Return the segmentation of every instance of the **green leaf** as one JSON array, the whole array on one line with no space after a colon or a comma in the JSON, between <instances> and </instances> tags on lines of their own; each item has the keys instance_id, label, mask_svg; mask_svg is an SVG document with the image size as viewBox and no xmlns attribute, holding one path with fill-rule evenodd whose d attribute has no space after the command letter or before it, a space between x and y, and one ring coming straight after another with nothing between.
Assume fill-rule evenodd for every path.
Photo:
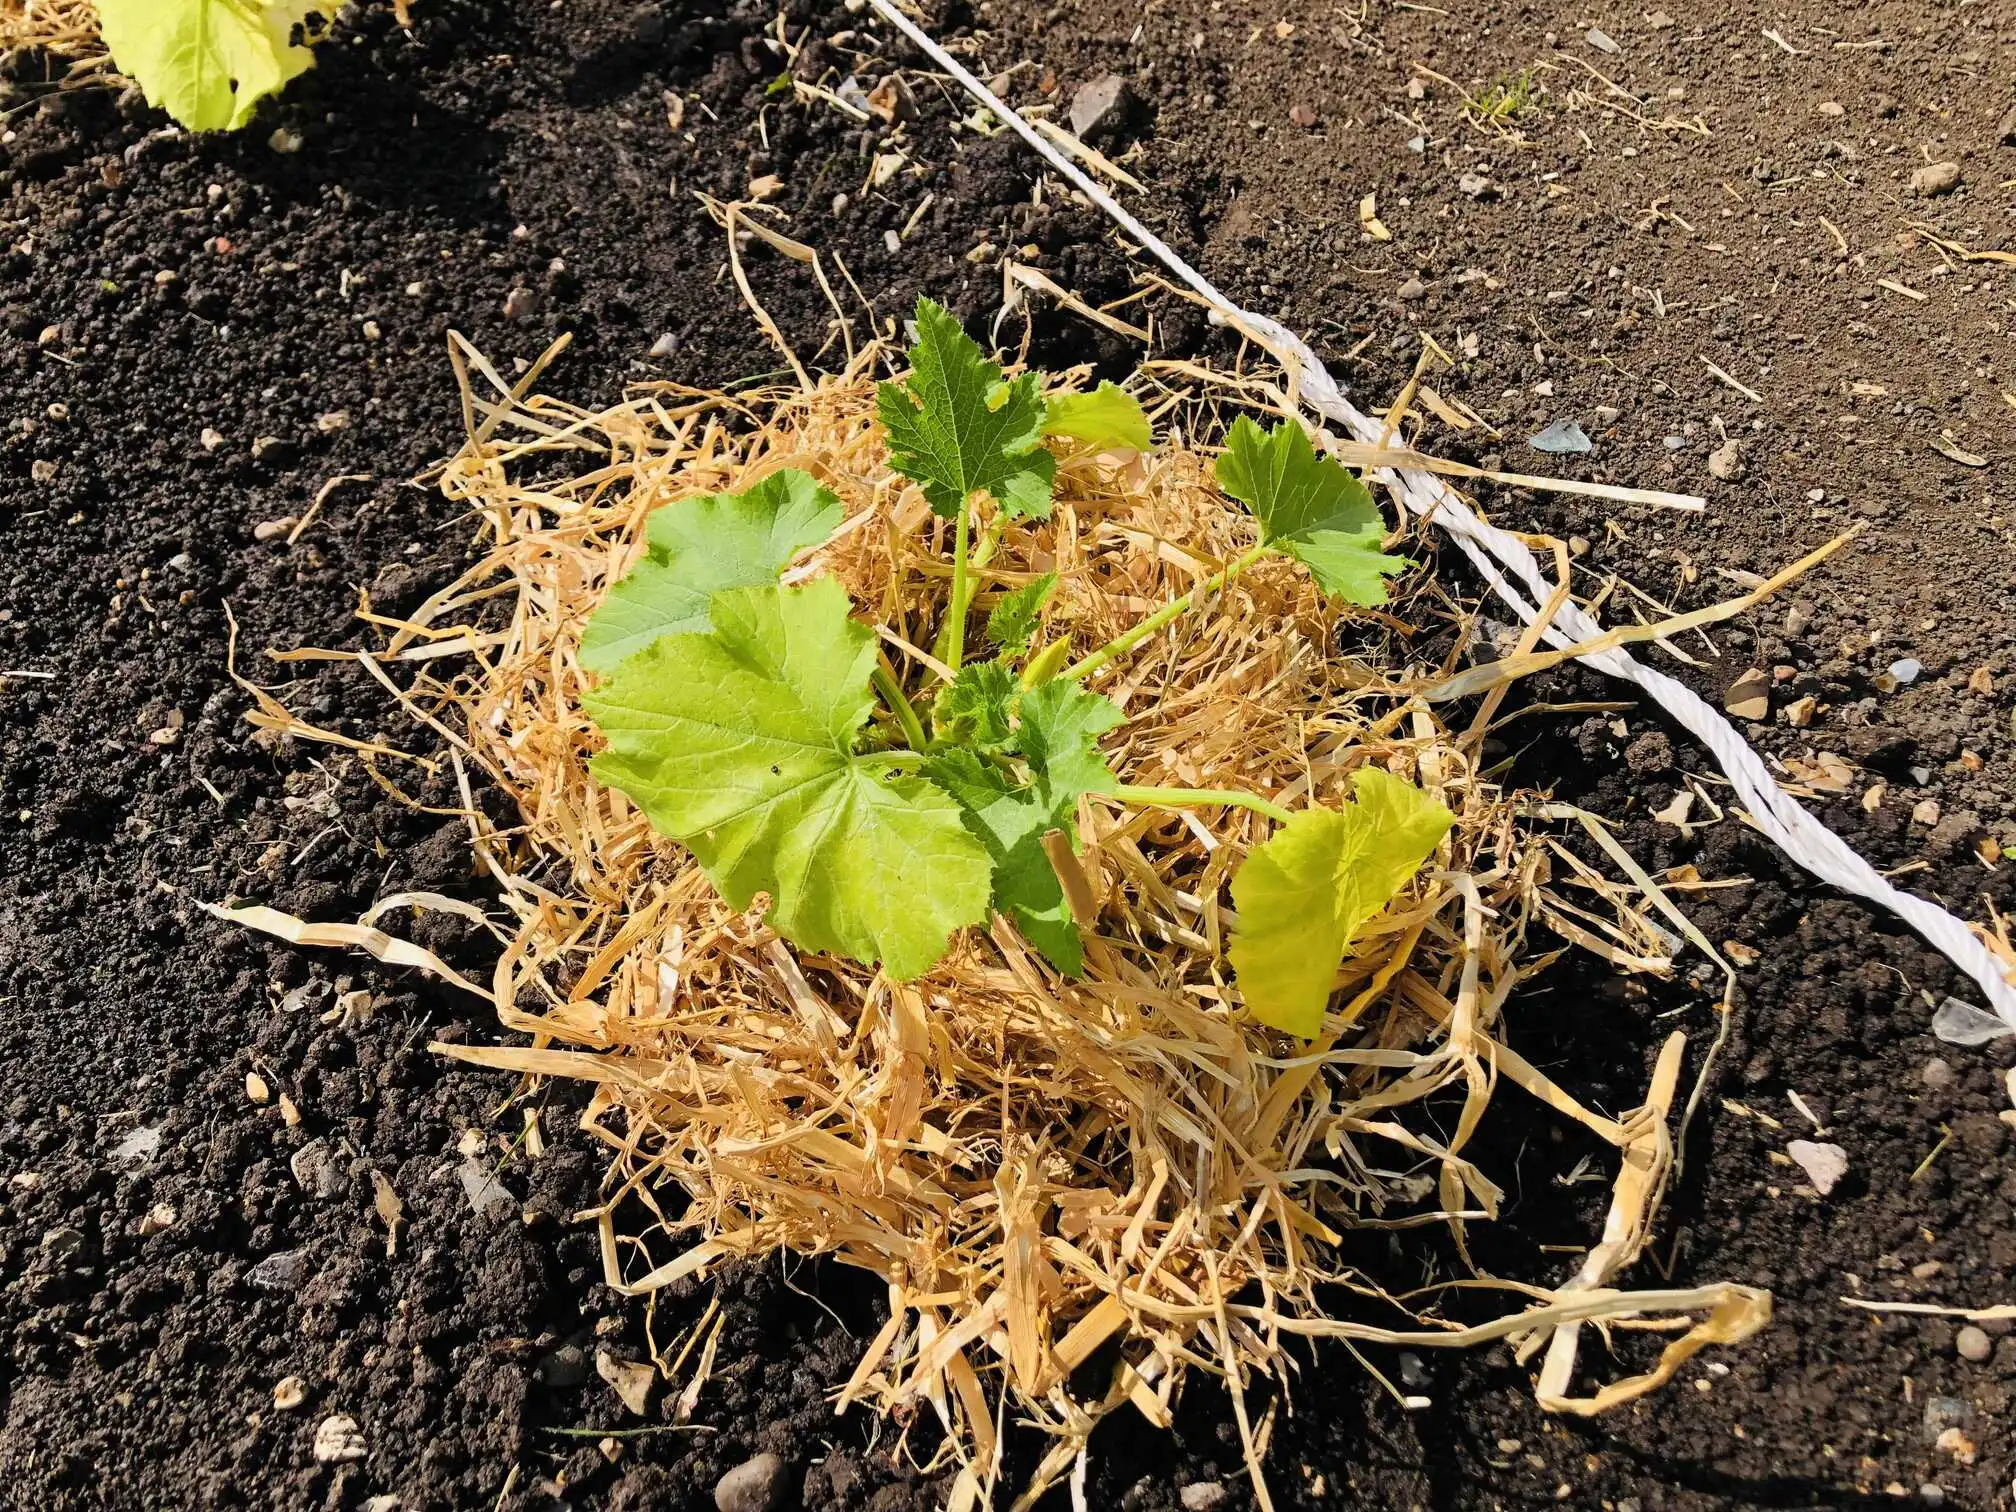
<instances>
[{"instance_id":1,"label":"green leaf","mask_svg":"<svg viewBox=\"0 0 2016 1512\"><path fill-rule=\"evenodd\" d=\"M277 91L314 62L311 46L292 42L293 29L306 26L310 15L333 16L337 0L112 0L97 0L101 34L118 70L138 83L149 102L166 110L183 127L194 132L233 129L246 125L262 99Z\"/></svg>"},{"instance_id":2,"label":"green leaf","mask_svg":"<svg viewBox=\"0 0 2016 1512\"><path fill-rule=\"evenodd\" d=\"M1150 425L1141 405L1133 396L1110 381L1101 383L1092 393L1055 394L1047 400L1042 433L1079 440L1100 449L1148 450L1153 445Z\"/></svg>"},{"instance_id":3,"label":"green leaf","mask_svg":"<svg viewBox=\"0 0 2016 1512\"><path fill-rule=\"evenodd\" d=\"M925 771L962 805L970 832L985 846L993 863L993 902L1060 971L1075 977L1082 969L1082 942L1057 875L1041 843L1045 834L1062 828L1076 845L1077 805L1083 792L1112 790L1118 782L1097 747L1097 736L1124 721L1122 712L1108 700L1070 683L1052 682L1022 694L1016 709L1018 723L1011 746L1029 766L1031 781L1018 785L1002 768L969 749L955 747L934 754Z\"/></svg>"},{"instance_id":4,"label":"green leaf","mask_svg":"<svg viewBox=\"0 0 2016 1512\"><path fill-rule=\"evenodd\" d=\"M969 664L961 668L955 679L941 689L934 704L933 719L941 738L983 751L1000 750L1009 742L1014 704L1021 691L1017 677L1011 668L999 660Z\"/></svg>"},{"instance_id":5,"label":"green leaf","mask_svg":"<svg viewBox=\"0 0 2016 1512\"><path fill-rule=\"evenodd\" d=\"M878 388L877 413L888 434L891 467L920 485L933 511L954 518L974 491L987 491L1010 516L1049 516L1055 459L1040 446L1044 409L1036 375L1030 372L1004 384L1000 367L987 359L956 319L930 299L920 298L915 316L920 338L910 351L912 370L906 384L884 383Z\"/></svg>"},{"instance_id":6,"label":"green leaf","mask_svg":"<svg viewBox=\"0 0 2016 1512\"><path fill-rule=\"evenodd\" d=\"M586 626L580 649L580 665L591 672L606 673L665 634L707 630L709 597L719 590L772 584L797 553L826 539L839 524L843 512L837 497L800 470L784 469L740 492L708 495L662 507L651 513L647 527L647 554L609 592Z\"/></svg>"},{"instance_id":7,"label":"green leaf","mask_svg":"<svg viewBox=\"0 0 2016 1512\"><path fill-rule=\"evenodd\" d=\"M1419 869L1454 822L1451 812L1410 784L1376 768L1361 768L1354 776L1354 802L1342 809L1313 808L1298 812L1264 844L1250 853L1230 884L1239 924L1229 952L1246 1007L1260 1022L1309 1040L1319 1035L1336 972L1352 939Z\"/></svg>"},{"instance_id":8,"label":"green leaf","mask_svg":"<svg viewBox=\"0 0 2016 1512\"><path fill-rule=\"evenodd\" d=\"M1301 560L1324 593L1363 606L1387 602L1385 579L1413 565L1409 560L1382 553L1384 523L1366 485L1334 459L1319 456L1300 424L1288 419L1267 432L1243 415L1234 424L1214 470L1223 491L1247 504L1260 522L1263 539Z\"/></svg>"},{"instance_id":9,"label":"green leaf","mask_svg":"<svg viewBox=\"0 0 2016 1512\"><path fill-rule=\"evenodd\" d=\"M987 638L1009 656L1020 656L1027 652L1038 626L1041 612L1059 581L1055 572L1051 572L1000 599L990 614L987 624Z\"/></svg>"},{"instance_id":10,"label":"green leaf","mask_svg":"<svg viewBox=\"0 0 2016 1512\"><path fill-rule=\"evenodd\" d=\"M955 747L933 755L925 773L952 795L964 811L969 832L984 845L993 865L993 908L1010 917L1028 940L1064 975L1075 977L1082 971L1083 947L1075 920L1041 840L1051 829L1072 827L1076 812L1059 818L1051 801L1035 786L1015 786L1007 774L970 750Z\"/></svg>"},{"instance_id":11,"label":"green leaf","mask_svg":"<svg viewBox=\"0 0 2016 1512\"><path fill-rule=\"evenodd\" d=\"M950 933L985 917L990 894L989 854L966 828L960 807L944 791L911 772L908 753L853 754L856 737L871 712L875 640L870 630L850 618L847 594L836 581L819 580L799 588L759 587L717 592L709 606L712 630L666 636L622 663L609 683L583 700L610 745L593 763L596 778L633 798L658 830L688 847L731 907L746 908L757 892L769 893L772 926L801 949L837 953L883 966L895 979L918 977L942 956Z\"/></svg>"},{"instance_id":12,"label":"green leaf","mask_svg":"<svg viewBox=\"0 0 2016 1512\"><path fill-rule=\"evenodd\" d=\"M1057 815L1074 815L1079 794L1090 792L1112 792L1118 782L1099 749L1096 737L1124 723L1124 713L1110 701L1070 680L1049 681L1024 693L1017 708L1018 725L1012 746L1027 762Z\"/></svg>"}]
</instances>

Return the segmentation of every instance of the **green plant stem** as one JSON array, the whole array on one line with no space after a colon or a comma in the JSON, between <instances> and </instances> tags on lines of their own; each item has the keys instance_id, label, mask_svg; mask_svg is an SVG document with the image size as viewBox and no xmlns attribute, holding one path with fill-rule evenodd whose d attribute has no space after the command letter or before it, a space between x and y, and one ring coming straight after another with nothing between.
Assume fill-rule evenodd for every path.
<instances>
[{"instance_id":1,"label":"green plant stem","mask_svg":"<svg viewBox=\"0 0 2016 1512\"><path fill-rule=\"evenodd\" d=\"M970 595L969 563L971 500L961 500L955 533L955 548L952 585L945 639L946 651L942 658L956 675L963 663L965 622Z\"/></svg>"},{"instance_id":2,"label":"green plant stem","mask_svg":"<svg viewBox=\"0 0 2016 1512\"><path fill-rule=\"evenodd\" d=\"M914 751L923 752L928 741L915 709L903 692L892 671L885 662L880 660L871 673L872 684L887 704L897 720L907 742Z\"/></svg>"},{"instance_id":3,"label":"green plant stem","mask_svg":"<svg viewBox=\"0 0 2016 1512\"><path fill-rule=\"evenodd\" d=\"M1206 806L1222 806L1242 808L1261 815L1277 823L1287 823L1293 817L1289 811L1257 795L1229 790L1207 790L1152 786L1120 785L1110 794L1121 802L1139 806L1176 808Z\"/></svg>"},{"instance_id":4,"label":"green plant stem","mask_svg":"<svg viewBox=\"0 0 2016 1512\"><path fill-rule=\"evenodd\" d=\"M1183 614L1199 606L1244 570L1277 549L1270 544L1262 543L1243 554L1189 593L1170 602L1143 621L1065 669L1058 675L1064 679L1081 681L1111 661L1123 655Z\"/></svg>"}]
</instances>

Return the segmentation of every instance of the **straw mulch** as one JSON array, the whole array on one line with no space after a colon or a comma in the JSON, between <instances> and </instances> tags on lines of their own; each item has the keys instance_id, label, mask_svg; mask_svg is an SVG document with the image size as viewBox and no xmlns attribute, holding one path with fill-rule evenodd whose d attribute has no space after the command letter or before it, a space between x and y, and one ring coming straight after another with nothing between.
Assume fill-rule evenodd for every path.
<instances>
[{"instance_id":1,"label":"straw mulch","mask_svg":"<svg viewBox=\"0 0 2016 1512\"><path fill-rule=\"evenodd\" d=\"M33 48L67 58L75 59L103 55L95 6L88 0L0 0L0 49Z\"/></svg>"},{"instance_id":2,"label":"straw mulch","mask_svg":"<svg viewBox=\"0 0 2016 1512\"><path fill-rule=\"evenodd\" d=\"M1322 1038L1304 1045L1245 1021L1225 965L1228 873L1265 824L1244 811L1162 812L1086 802L1079 892L1092 916L1084 980L1063 981L1005 924L966 933L938 969L907 986L849 961L796 955L752 913L726 908L690 859L588 774L596 744L575 651L587 615L640 551L648 512L793 465L836 491L848 511L841 531L788 576L837 575L913 689L932 681L927 655L949 584L949 533L886 462L873 415L875 348L816 385L735 396L657 385L600 414L529 396L540 370L509 386L471 350L458 346L470 440L439 477L493 543L486 560L403 622L367 615L390 639L357 660L433 732L465 782L493 781L516 800L521 824L497 833L468 802L472 842L513 918L488 997L529 1046L438 1048L476 1065L594 1084L583 1125L611 1154L605 1201L595 1211L609 1284L643 1294L736 1257L827 1253L887 1280L891 1311L840 1398L908 1418L927 1403L962 1463L953 1505L993 1504L1009 1412L1053 1436L1017 1506L1068 1474L1100 1416L1126 1406L1161 1424L1185 1375L1203 1370L1229 1385L1256 1481L1272 1416L1246 1410L1256 1375L1291 1390L1286 1343L1296 1335L1422 1347L1507 1339L1528 1359L1546 1350L1539 1392L1553 1409L1591 1412L1657 1385L1703 1344L1744 1338L1768 1317L1768 1297L1740 1286L1626 1294L1612 1280L1637 1255L1670 1169L1680 1037L1667 1044L1643 1109L1615 1120L1585 1108L1501 1043L1521 983L1547 961L1527 940L1537 919L1632 970L1667 973L1673 939L1643 913L1645 889L1615 884L1529 832L1527 799L1480 776L1478 754L1495 699L1451 729L1419 692L1448 669L1417 664L1409 636L1453 607L1420 572L1410 601L1358 617L1351 656L1338 651L1339 615L1292 562L1265 562L1100 677L1129 720L1107 743L1123 782L1248 789L1288 806L1344 801L1353 769L1375 763L1435 791L1459 818L1441 854L1355 946ZM1008 531L977 606L1049 569L1062 577L1046 633L1093 647L1198 583L1251 542L1252 521L1218 492L1182 424L1240 395L1192 371L1181 389L1146 390L1168 444L1147 457L1064 459L1053 522ZM1353 1269L1371 1232L1492 1219L1502 1194L1466 1152L1488 1101L1507 1080L1599 1133L1620 1151L1612 1220L1576 1275L1554 1292L1505 1286L1501 1319L1464 1328L1438 1314L1442 1290L1393 1299ZM1578 1330L1584 1319L1672 1334L1655 1368L1587 1396L1572 1394ZM371 928L317 939L416 953ZM318 737L263 695L258 722ZM669 1367L705 1375L713 1349ZM1369 1322L1337 1315L1354 1288Z\"/></svg>"}]
</instances>

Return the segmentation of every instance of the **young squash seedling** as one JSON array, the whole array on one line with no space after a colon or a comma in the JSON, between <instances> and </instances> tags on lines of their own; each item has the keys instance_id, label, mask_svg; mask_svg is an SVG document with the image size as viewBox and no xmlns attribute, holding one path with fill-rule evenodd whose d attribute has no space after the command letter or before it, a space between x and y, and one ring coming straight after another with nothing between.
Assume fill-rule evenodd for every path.
<instances>
[{"instance_id":1,"label":"young squash seedling","mask_svg":"<svg viewBox=\"0 0 2016 1512\"><path fill-rule=\"evenodd\" d=\"M1147 449L1151 430L1137 402L1116 386L1047 399L1033 371L1007 381L946 310L920 299L909 376L877 393L892 469L918 486L933 513L952 522L953 559L936 649L947 673L925 699L905 689L838 581L779 582L792 559L827 540L843 518L839 499L802 472L782 470L739 492L686 501L651 516L645 556L608 594L584 631L581 662L605 679L585 701L608 746L592 763L597 779L632 798L659 832L685 845L732 907L767 893L771 925L802 950L841 954L909 980L939 962L953 933L1000 912L1066 977L1083 971L1084 941L1047 846L1076 845L1078 804L1087 793L1152 807L1241 806L1276 824L1230 882L1239 922L1229 952L1245 1006L1263 1023L1308 1039L1319 1034L1335 973L1354 936L1431 856L1454 817L1415 787L1375 767L1357 772L1350 804L1291 812L1257 794L1122 784L1099 743L1126 719L1119 707L1084 684L1265 556L1298 560L1326 594L1362 606L1386 602L1386 579L1412 565L1382 551L1383 522L1364 483L1316 450L1298 424L1235 423L1215 468L1218 485L1253 512L1259 542L1204 583L1073 662L1067 638L1035 650L1054 575L1001 597L985 623L992 656L968 659L969 620L978 582L1013 522L1049 518L1056 461L1044 441L1061 437L1098 448Z\"/></svg>"}]
</instances>

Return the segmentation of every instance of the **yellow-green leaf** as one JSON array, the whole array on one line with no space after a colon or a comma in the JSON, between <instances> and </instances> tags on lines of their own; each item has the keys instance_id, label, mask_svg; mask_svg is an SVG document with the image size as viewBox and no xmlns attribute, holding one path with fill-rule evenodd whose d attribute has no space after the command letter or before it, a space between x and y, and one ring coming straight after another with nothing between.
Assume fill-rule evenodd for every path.
<instances>
[{"instance_id":1,"label":"yellow-green leaf","mask_svg":"<svg viewBox=\"0 0 2016 1512\"><path fill-rule=\"evenodd\" d=\"M1101 383L1093 392L1056 394L1047 398L1043 434L1067 437L1100 449L1146 451L1153 445L1150 424L1138 400L1111 381Z\"/></svg>"},{"instance_id":2,"label":"yellow-green leaf","mask_svg":"<svg viewBox=\"0 0 2016 1512\"><path fill-rule=\"evenodd\" d=\"M1319 1034L1337 970L1352 940L1422 866L1454 822L1452 813L1415 787L1378 768L1363 768L1354 775L1354 801L1343 808L1301 810L1246 859L1230 885L1239 923L1229 953L1247 1009L1263 1023L1309 1040Z\"/></svg>"},{"instance_id":3,"label":"yellow-green leaf","mask_svg":"<svg viewBox=\"0 0 2016 1512\"><path fill-rule=\"evenodd\" d=\"M97 0L101 34L117 69L138 83L150 103L164 109L183 127L192 131L234 130L249 121L261 100L312 65L311 37L298 44L293 39L296 28L305 28L311 16L332 16L337 0L115 0Z\"/></svg>"}]
</instances>

